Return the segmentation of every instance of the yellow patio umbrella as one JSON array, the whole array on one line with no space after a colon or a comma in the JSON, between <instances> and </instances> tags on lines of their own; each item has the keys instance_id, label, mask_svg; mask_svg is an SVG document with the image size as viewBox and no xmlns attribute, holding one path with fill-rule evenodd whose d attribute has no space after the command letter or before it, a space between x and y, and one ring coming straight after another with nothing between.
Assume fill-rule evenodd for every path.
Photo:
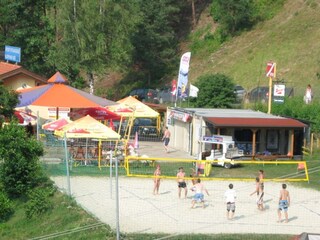
<instances>
[{"instance_id":1,"label":"yellow patio umbrella","mask_svg":"<svg viewBox=\"0 0 320 240\"><path fill-rule=\"evenodd\" d=\"M120 139L120 135L116 132L111 129L100 122L91 117L91 116L88 115L68 124L63 126L63 127L58 130L55 131L55 135L60 136L58 137L63 137L65 132L67 138L93 138L107 140L118 140Z\"/></svg>"},{"instance_id":2,"label":"yellow patio umbrella","mask_svg":"<svg viewBox=\"0 0 320 240\"><path fill-rule=\"evenodd\" d=\"M64 126L58 130L56 130L54 134L60 137L71 138L84 138L88 139L91 138L95 139L99 139L99 149L98 154L99 152L98 160L99 168L100 166L101 156L100 152L101 142L102 140L113 141L117 141L120 139L120 135L116 132L111 129L88 115Z\"/></svg>"},{"instance_id":3,"label":"yellow patio umbrella","mask_svg":"<svg viewBox=\"0 0 320 240\"><path fill-rule=\"evenodd\" d=\"M123 99L117 101L118 105L108 106L107 108L112 111L123 117L144 118L157 118L157 130L160 131L160 114L142 102L135 98L131 96L130 96Z\"/></svg>"},{"instance_id":4,"label":"yellow patio umbrella","mask_svg":"<svg viewBox=\"0 0 320 240\"><path fill-rule=\"evenodd\" d=\"M118 104L120 105L108 106L109 109L116 109L122 106L122 107L125 106L133 110L134 111L133 115L134 115L135 118L157 118L159 115L160 114L142 102L135 98L131 96L130 96L123 99L117 101ZM130 116L131 116L130 113L127 113L129 117Z\"/></svg>"}]
</instances>

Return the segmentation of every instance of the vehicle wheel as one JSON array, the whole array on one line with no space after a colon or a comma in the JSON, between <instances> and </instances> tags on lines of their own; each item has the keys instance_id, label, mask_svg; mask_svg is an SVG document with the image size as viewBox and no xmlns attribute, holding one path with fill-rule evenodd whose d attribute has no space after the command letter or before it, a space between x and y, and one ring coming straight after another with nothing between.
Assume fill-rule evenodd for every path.
<instances>
[{"instance_id":1,"label":"vehicle wheel","mask_svg":"<svg viewBox=\"0 0 320 240\"><path fill-rule=\"evenodd\" d=\"M224 168L229 169L231 168L231 164L229 163L225 163L224 166Z\"/></svg>"}]
</instances>

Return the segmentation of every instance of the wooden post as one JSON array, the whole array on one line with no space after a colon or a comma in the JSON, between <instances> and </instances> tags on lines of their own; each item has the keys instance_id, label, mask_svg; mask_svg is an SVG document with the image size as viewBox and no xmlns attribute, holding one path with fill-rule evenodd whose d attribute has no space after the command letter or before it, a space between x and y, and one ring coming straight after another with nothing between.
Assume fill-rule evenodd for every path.
<instances>
[{"instance_id":1,"label":"wooden post","mask_svg":"<svg viewBox=\"0 0 320 240\"><path fill-rule=\"evenodd\" d=\"M294 129L290 130L290 140L291 138L290 145L290 151L289 149L290 156L292 156L293 158L294 154L294 130L292 130Z\"/></svg>"},{"instance_id":2,"label":"wooden post","mask_svg":"<svg viewBox=\"0 0 320 240\"><path fill-rule=\"evenodd\" d=\"M217 135L220 135L220 128L217 128ZM218 144L217 147L217 149L220 149L220 144Z\"/></svg>"},{"instance_id":3,"label":"wooden post","mask_svg":"<svg viewBox=\"0 0 320 240\"><path fill-rule=\"evenodd\" d=\"M252 159L253 157L253 160L256 153L256 149L255 151L256 147L256 135L257 129L251 129L252 133L253 131L252 142Z\"/></svg>"}]
</instances>

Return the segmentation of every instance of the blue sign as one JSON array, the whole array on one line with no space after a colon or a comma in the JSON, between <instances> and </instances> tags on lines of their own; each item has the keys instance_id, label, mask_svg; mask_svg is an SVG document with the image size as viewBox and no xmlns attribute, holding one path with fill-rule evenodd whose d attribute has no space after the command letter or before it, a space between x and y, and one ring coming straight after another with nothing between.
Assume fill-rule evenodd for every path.
<instances>
[{"instance_id":1,"label":"blue sign","mask_svg":"<svg viewBox=\"0 0 320 240\"><path fill-rule=\"evenodd\" d=\"M16 63L21 61L21 48L19 47L10 46L6 45L5 48L5 60L9 61L16 62Z\"/></svg>"}]
</instances>

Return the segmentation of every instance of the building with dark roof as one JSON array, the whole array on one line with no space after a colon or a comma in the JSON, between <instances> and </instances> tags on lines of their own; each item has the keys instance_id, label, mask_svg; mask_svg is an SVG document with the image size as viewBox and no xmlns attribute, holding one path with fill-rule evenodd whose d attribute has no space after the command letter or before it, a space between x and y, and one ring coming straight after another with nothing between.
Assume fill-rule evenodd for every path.
<instances>
[{"instance_id":1,"label":"building with dark roof","mask_svg":"<svg viewBox=\"0 0 320 240\"><path fill-rule=\"evenodd\" d=\"M248 109L214 109L192 108L168 108L167 117L167 124L171 133L171 146L188 152L192 155L197 155L200 151L200 146L199 141L201 137L215 135L225 135L232 136L238 147L243 150L246 154L254 157L258 154L267 152L273 154L292 157L302 155L302 148L306 132L308 132L308 125L298 120L274 115Z\"/></svg>"}]
</instances>

